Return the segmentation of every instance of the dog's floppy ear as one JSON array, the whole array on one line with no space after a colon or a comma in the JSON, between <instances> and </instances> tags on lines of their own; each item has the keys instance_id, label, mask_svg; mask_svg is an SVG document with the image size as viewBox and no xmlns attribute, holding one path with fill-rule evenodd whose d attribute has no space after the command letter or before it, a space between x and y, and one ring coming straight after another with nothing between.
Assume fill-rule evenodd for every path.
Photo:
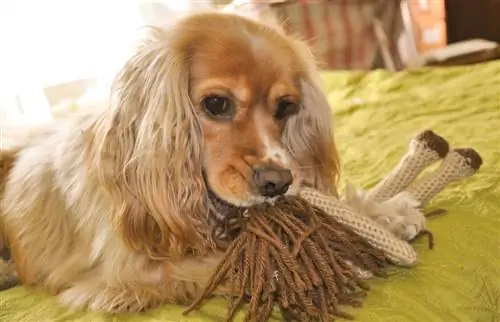
<instances>
[{"instance_id":1,"label":"dog's floppy ear","mask_svg":"<svg viewBox=\"0 0 500 322\"><path fill-rule=\"evenodd\" d=\"M10 172L13 167L20 149L0 149L0 203L3 197L4 189ZM6 243L2 222L0 219L0 266L2 259L2 251L6 251L7 244ZM1 273L0 271L0 289L1 287Z\"/></svg>"},{"instance_id":2,"label":"dog's floppy ear","mask_svg":"<svg viewBox=\"0 0 500 322\"><path fill-rule=\"evenodd\" d=\"M20 147L19 149L12 148L10 149L0 149L0 199L3 192L4 186L6 182L11 169L12 169L16 160L17 156L20 151Z\"/></svg>"},{"instance_id":3,"label":"dog's floppy ear","mask_svg":"<svg viewBox=\"0 0 500 322\"><path fill-rule=\"evenodd\" d=\"M332 114L326 97L322 89L320 78L312 54L303 42L295 43L298 54L304 61L305 71L301 81L303 104L301 111L287 122L284 138L285 145L299 165L305 184L325 192L337 195L337 185L340 168L338 154L335 144L332 120Z\"/></svg>"},{"instance_id":4,"label":"dog's floppy ear","mask_svg":"<svg viewBox=\"0 0 500 322\"><path fill-rule=\"evenodd\" d=\"M206 193L202 173L202 141L201 130L189 96L189 71L186 42L161 28L150 28L151 33L147 40L127 62L113 84L110 111L95 127L95 144L94 161L100 180L113 200L115 225L126 244L134 250L148 252L151 257L176 257L188 250L195 250L205 242L202 222L205 211Z\"/></svg>"}]
</instances>

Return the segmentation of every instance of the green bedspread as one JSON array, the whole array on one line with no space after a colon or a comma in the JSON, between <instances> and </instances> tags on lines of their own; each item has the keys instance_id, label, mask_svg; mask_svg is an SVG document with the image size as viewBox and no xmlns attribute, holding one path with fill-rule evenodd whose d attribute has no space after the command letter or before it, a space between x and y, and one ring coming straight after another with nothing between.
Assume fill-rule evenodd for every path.
<instances>
[{"instance_id":1,"label":"green bedspread","mask_svg":"<svg viewBox=\"0 0 500 322\"><path fill-rule=\"evenodd\" d=\"M372 289L363 308L352 310L359 322L500 321L500 60L480 65L443 69L425 69L395 73L376 71L367 73L355 72L325 72L326 88L335 117L337 139L343 161L343 177L359 186L371 187L392 168L406 151L409 139L420 130L429 128L446 137L454 147L475 147L484 159L483 167L474 177L446 189L430 206L449 209L448 215L431 219L428 225L435 235L435 250L427 250L425 239L416 243L421 264L413 269L394 269L389 280L372 280ZM181 307L169 306L145 314L113 315L72 312L57 306L54 298L20 287L0 293L0 321L210 321L219 321L226 311L226 303L220 299L210 302L199 312L183 318Z\"/></svg>"}]
</instances>

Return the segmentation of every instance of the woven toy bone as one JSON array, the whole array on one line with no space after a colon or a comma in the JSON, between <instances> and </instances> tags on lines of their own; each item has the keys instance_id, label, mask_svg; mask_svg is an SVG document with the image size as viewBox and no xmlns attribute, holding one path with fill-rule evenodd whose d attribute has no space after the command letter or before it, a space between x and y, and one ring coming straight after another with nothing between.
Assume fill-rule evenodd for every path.
<instances>
[{"instance_id":1,"label":"woven toy bone","mask_svg":"<svg viewBox=\"0 0 500 322\"><path fill-rule=\"evenodd\" d=\"M368 192L362 190L356 191L348 185L343 201L357 212L347 216L332 208L338 207L337 203L333 203L328 196L320 196L316 191L306 190L302 192L303 197L311 203L319 206L345 224L353 229L361 236L366 239L376 248L384 251L389 261L393 264L401 266L414 266L417 262L417 257L413 248L402 240L412 240L420 233L424 231L426 220L420 209L448 185L452 182L466 178L472 175L480 168L482 161L477 152L472 149L453 149L449 152L449 144L445 139L431 131L423 131L411 140L409 150L392 172ZM415 180L426 168L435 163L443 157L442 163L438 169L427 174L415 182ZM358 274L364 278L369 278L373 275L361 269L357 269ZM372 224L369 218L375 220L379 225ZM399 239L394 239L394 235Z\"/></svg>"},{"instance_id":2,"label":"woven toy bone","mask_svg":"<svg viewBox=\"0 0 500 322\"><path fill-rule=\"evenodd\" d=\"M305 321L329 320L331 315L347 317L340 309L340 305L358 305L359 289L369 289L359 278L382 273L385 262L381 255L394 264L409 266L416 264L416 253L410 245L395 235L408 239L423 229L426 220L419 209L449 183L471 175L478 170L482 162L478 154L472 149L456 149L449 151L448 143L442 138L430 131L425 131L411 141L409 151L394 170L370 192L351 190L343 201L307 188L302 189L301 198L287 197L278 199L274 205L267 204L246 209L235 209L236 217L228 215L215 230L221 236L228 238L229 246L203 292L186 312L194 309L221 285L230 298L229 313L227 319L231 320L234 314L241 306L246 297L251 298L246 320L266 321L270 316L274 303L278 304L285 319ZM423 169L445 157L438 169L412 184Z\"/></svg>"}]
</instances>

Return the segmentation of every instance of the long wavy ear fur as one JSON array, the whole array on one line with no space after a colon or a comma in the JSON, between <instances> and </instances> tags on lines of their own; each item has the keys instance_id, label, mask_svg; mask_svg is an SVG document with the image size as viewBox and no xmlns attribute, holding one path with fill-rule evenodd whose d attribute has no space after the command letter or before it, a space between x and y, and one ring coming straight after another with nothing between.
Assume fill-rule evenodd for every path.
<instances>
[{"instance_id":1,"label":"long wavy ear fur","mask_svg":"<svg viewBox=\"0 0 500 322\"><path fill-rule=\"evenodd\" d=\"M205 236L204 225L206 194L202 173L202 141L201 130L189 97L188 41L182 38L183 32L168 31L158 28L150 28L149 37L125 65L113 84L110 110L96 126L94 160L99 179L113 200L115 224L126 244L135 251L147 251L152 258L179 257L187 251L201 251L208 242Z\"/></svg>"},{"instance_id":2,"label":"long wavy ear fur","mask_svg":"<svg viewBox=\"0 0 500 322\"><path fill-rule=\"evenodd\" d=\"M3 194L8 176L16 160L17 155L19 151L15 149L0 149L0 203L3 196ZM7 247L6 242L4 239L4 234L2 222L1 217L0 213L0 256L3 250ZM0 260L1 262L1 255Z\"/></svg>"},{"instance_id":3,"label":"long wavy ear fur","mask_svg":"<svg viewBox=\"0 0 500 322\"><path fill-rule=\"evenodd\" d=\"M14 165L17 155L19 151L15 149L0 149L0 199L3 192L6 180L10 171Z\"/></svg>"},{"instance_id":4,"label":"long wavy ear fur","mask_svg":"<svg viewBox=\"0 0 500 322\"><path fill-rule=\"evenodd\" d=\"M303 96L303 108L298 115L290 119L285 130L284 142L292 155L298 162L306 184L327 193L338 195L337 186L340 169L338 153L335 144L332 121L332 113L326 97L323 91L320 78L313 55L305 43L296 41L295 48L305 63L306 72L301 81Z\"/></svg>"}]
</instances>

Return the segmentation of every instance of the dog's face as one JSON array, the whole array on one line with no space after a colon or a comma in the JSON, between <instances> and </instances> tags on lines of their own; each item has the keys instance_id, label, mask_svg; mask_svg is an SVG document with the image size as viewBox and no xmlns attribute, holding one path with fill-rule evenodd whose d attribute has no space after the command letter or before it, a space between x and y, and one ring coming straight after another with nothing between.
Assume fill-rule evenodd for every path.
<instances>
[{"instance_id":1,"label":"dog's face","mask_svg":"<svg viewBox=\"0 0 500 322\"><path fill-rule=\"evenodd\" d=\"M203 165L204 171L209 187L219 198L238 206L248 206L284 194L293 194L300 185L301 180L297 163L284 146L283 135L287 122L301 111L302 105L302 92L300 86L298 64L292 50L280 39L272 38L256 29L251 31L231 30L220 37L206 38L195 48L190 71L190 96L198 116L204 138Z\"/></svg>"},{"instance_id":2,"label":"dog's face","mask_svg":"<svg viewBox=\"0 0 500 322\"><path fill-rule=\"evenodd\" d=\"M227 203L238 206L249 206L285 194L294 194L302 184L335 195L338 164L332 129L330 108L318 80L319 76L310 50L304 43L289 37L277 26L252 21L235 15L208 13L187 17L169 28L151 28L143 44L127 62L116 79L112 88L112 104L104 125L98 124L99 143L95 152L100 178L123 211L118 215L123 238L136 249L146 248L151 252L163 254L180 254L190 245L203 246L207 241L206 226L207 202L213 194ZM153 240L161 235L162 241Z\"/></svg>"}]
</instances>

